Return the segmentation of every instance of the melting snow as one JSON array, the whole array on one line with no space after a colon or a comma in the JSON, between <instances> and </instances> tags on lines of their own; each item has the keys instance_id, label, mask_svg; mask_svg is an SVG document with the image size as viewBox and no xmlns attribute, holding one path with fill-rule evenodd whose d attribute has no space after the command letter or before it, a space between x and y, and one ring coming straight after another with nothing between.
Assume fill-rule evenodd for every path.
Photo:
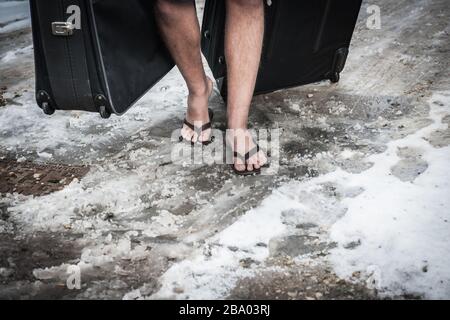
<instances>
[{"instance_id":1,"label":"melting snow","mask_svg":"<svg viewBox=\"0 0 450 320\"><path fill-rule=\"evenodd\" d=\"M270 239L290 232L282 220L283 212L294 212L297 222L314 223L330 231L329 240L337 243L337 248L333 250L329 259L338 275L350 279L354 272L361 272L368 282L368 286L376 288L384 295L398 295L406 293L414 293L430 298L450 297L450 210L450 174L448 167L450 160L450 147L435 149L424 139L437 130L447 129L448 125L442 123L442 119L450 114L450 94L434 95L430 101L430 118L434 121L431 125L402 139L389 143L386 151L369 157L366 161L375 163L372 168L359 174L353 174L340 170L303 182L287 183L263 201L261 206L252 210L211 240L209 244L189 258L171 267L162 278L163 288L151 298L165 298L170 297L198 299L209 298L223 298L239 279L251 273L239 265L240 259L247 258L262 262L269 256L267 246ZM413 182L403 182L391 174L391 168L400 160L396 150L405 147L420 148L429 166L428 170ZM362 190L358 193L344 192L344 198L340 203L321 193L323 186L331 183L343 190ZM175 295L177 287L183 288L183 293ZM208 246L212 247L206 255L204 251ZM440 101L443 106L439 106L435 101ZM349 243L359 244L349 247ZM262 243L266 246L257 246Z\"/></svg>"}]
</instances>

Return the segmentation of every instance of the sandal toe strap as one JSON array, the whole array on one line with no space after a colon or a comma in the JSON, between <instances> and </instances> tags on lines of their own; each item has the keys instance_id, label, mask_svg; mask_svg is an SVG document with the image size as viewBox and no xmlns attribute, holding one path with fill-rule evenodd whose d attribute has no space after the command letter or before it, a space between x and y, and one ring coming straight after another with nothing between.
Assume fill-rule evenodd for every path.
<instances>
[{"instance_id":1,"label":"sandal toe strap","mask_svg":"<svg viewBox=\"0 0 450 320\"><path fill-rule=\"evenodd\" d=\"M260 149L259 145L255 145L257 146L255 147L245 154L244 156L236 151L234 153L234 157L237 158L238 158L246 164L248 163L248 160L258 153L260 150Z\"/></svg>"},{"instance_id":2,"label":"sandal toe strap","mask_svg":"<svg viewBox=\"0 0 450 320\"><path fill-rule=\"evenodd\" d=\"M195 131L195 126L189 122L188 123L187 119L184 119L184 124L189 127L192 131Z\"/></svg>"},{"instance_id":3,"label":"sandal toe strap","mask_svg":"<svg viewBox=\"0 0 450 320\"><path fill-rule=\"evenodd\" d=\"M212 124L213 123L209 122L205 124L200 128L201 132L205 131L212 128Z\"/></svg>"},{"instance_id":4,"label":"sandal toe strap","mask_svg":"<svg viewBox=\"0 0 450 320\"><path fill-rule=\"evenodd\" d=\"M213 123L209 122L200 127L198 127L189 122L185 119L184 122L184 124L190 128L193 131L198 134L200 134L205 131L212 128L212 124Z\"/></svg>"},{"instance_id":5,"label":"sandal toe strap","mask_svg":"<svg viewBox=\"0 0 450 320\"><path fill-rule=\"evenodd\" d=\"M245 156L242 155L236 151L234 153L234 157L237 158L239 158L244 164L247 162L247 158L246 160Z\"/></svg>"},{"instance_id":6,"label":"sandal toe strap","mask_svg":"<svg viewBox=\"0 0 450 320\"><path fill-rule=\"evenodd\" d=\"M260 149L259 145L255 145L257 146L255 147L248 152L247 152L245 156L246 162L260 151Z\"/></svg>"}]
</instances>

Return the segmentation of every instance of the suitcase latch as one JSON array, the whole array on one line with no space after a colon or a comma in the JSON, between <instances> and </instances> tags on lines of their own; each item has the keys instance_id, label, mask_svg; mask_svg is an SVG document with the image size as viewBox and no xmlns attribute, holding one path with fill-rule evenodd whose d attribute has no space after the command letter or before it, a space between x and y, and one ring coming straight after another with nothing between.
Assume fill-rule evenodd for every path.
<instances>
[{"instance_id":1,"label":"suitcase latch","mask_svg":"<svg viewBox=\"0 0 450 320\"><path fill-rule=\"evenodd\" d=\"M52 25L52 34L56 36L69 36L73 35L75 27L74 24L73 24L69 22L53 22Z\"/></svg>"}]
</instances>

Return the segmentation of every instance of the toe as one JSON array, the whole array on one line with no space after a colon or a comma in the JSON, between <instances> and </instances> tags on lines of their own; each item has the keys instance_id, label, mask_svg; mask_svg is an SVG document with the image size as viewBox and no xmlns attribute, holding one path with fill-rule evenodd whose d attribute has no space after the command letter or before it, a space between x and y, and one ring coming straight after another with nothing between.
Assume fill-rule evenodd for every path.
<instances>
[{"instance_id":1,"label":"toe","mask_svg":"<svg viewBox=\"0 0 450 320\"><path fill-rule=\"evenodd\" d=\"M186 141L189 142L193 142L193 134L187 134L186 137Z\"/></svg>"},{"instance_id":2,"label":"toe","mask_svg":"<svg viewBox=\"0 0 450 320\"><path fill-rule=\"evenodd\" d=\"M184 127L181 131L181 135L185 140L189 140L191 139L191 135L189 131L185 128Z\"/></svg>"},{"instance_id":3,"label":"toe","mask_svg":"<svg viewBox=\"0 0 450 320\"><path fill-rule=\"evenodd\" d=\"M236 169L236 170L240 172L244 172L246 170L246 166L242 164L236 164L234 165Z\"/></svg>"},{"instance_id":4,"label":"toe","mask_svg":"<svg viewBox=\"0 0 450 320\"><path fill-rule=\"evenodd\" d=\"M258 155L258 163L260 167L265 166L263 165L267 164L268 160L266 156L263 152L260 152Z\"/></svg>"},{"instance_id":5,"label":"toe","mask_svg":"<svg viewBox=\"0 0 450 320\"><path fill-rule=\"evenodd\" d=\"M198 142L199 139L199 135L195 132L193 132L191 137L191 141L195 143Z\"/></svg>"},{"instance_id":6,"label":"toe","mask_svg":"<svg viewBox=\"0 0 450 320\"><path fill-rule=\"evenodd\" d=\"M183 135L184 139L189 142L196 142L194 134L194 132L188 129L188 131L187 129Z\"/></svg>"},{"instance_id":7,"label":"toe","mask_svg":"<svg viewBox=\"0 0 450 320\"><path fill-rule=\"evenodd\" d=\"M210 141L211 135L211 130L205 130L207 131L203 131L200 136L199 139L201 142L205 142Z\"/></svg>"},{"instance_id":8,"label":"toe","mask_svg":"<svg viewBox=\"0 0 450 320\"><path fill-rule=\"evenodd\" d=\"M251 165L253 167L252 172L254 168L254 170L258 170L260 167L258 161L258 157L255 156L253 157L249 160L249 165Z\"/></svg>"},{"instance_id":9,"label":"toe","mask_svg":"<svg viewBox=\"0 0 450 320\"><path fill-rule=\"evenodd\" d=\"M253 170L253 165L252 164L248 164L247 167L247 171L253 171L254 169Z\"/></svg>"}]
</instances>

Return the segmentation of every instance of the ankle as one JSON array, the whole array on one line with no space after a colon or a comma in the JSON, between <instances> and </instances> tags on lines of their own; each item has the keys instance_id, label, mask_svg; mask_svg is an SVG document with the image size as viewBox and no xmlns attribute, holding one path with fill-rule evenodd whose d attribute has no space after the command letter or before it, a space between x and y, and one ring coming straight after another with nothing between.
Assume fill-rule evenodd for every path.
<instances>
[{"instance_id":1,"label":"ankle","mask_svg":"<svg viewBox=\"0 0 450 320\"><path fill-rule=\"evenodd\" d=\"M202 98L206 96L207 94L207 89L205 88L197 88L195 89L190 89L188 95L193 98Z\"/></svg>"},{"instance_id":2,"label":"ankle","mask_svg":"<svg viewBox=\"0 0 450 320\"><path fill-rule=\"evenodd\" d=\"M227 128L230 130L238 132L247 132L248 130L248 126L246 122L240 121L239 122L235 121L228 121Z\"/></svg>"},{"instance_id":3,"label":"ankle","mask_svg":"<svg viewBox=\"0 0 450 320\"><path fill-rule=\"evenodd\" d=\"M250 134L247 128L228 128L226 131L226 137L227 143L230 143L234 145L238 140L249 138Z\"/></svg>"},{"instance_id":4,"label":"ankle","mask_svg":"<svg viewBox=\"0 0 450 320\"><path fill-rule=\"evenodd\" d=\"M207 78L206 78L203 84L201 84L188 88L190 97L200 97L198 98L204 97L209 95L211 89L210 80Z\"/></svg>"}]
</instances>

